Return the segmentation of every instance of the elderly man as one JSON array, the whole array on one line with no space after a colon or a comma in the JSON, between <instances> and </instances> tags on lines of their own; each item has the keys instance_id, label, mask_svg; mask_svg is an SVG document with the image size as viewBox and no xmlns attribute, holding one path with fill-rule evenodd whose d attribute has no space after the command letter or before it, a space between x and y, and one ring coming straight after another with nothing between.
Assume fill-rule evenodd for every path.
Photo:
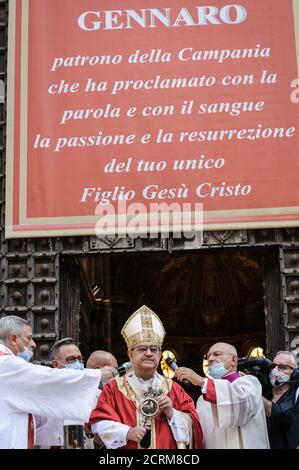
<instances>
[{"instance_id":1,"label":"elderly man","mask_svg":"<svg viewBox=\"0 0 299 470\"><path fill-rule=\"evenodd\" d=\"M207 353L209 378L203 378L192 370L184 367L177 368L176 375L178 380L189 379L193 384L201 387L202 394L197 403L197 409L203 431L203 438L204 448L211 449L218 449L222 448L231 449L253 448L258 449L269 448L266 421L260 384L256 377L249 375L240 375L237 371L237 353L235 347L226 343L215 343Z\"/></svg>"},{"instance_id":2,"label":"elderly man","mask_svg":"<svg viewBox=\"0 0 299 470\"><path fill-rule=\"evenodd\" d=\"M292 375L297 366L294 356L289 351L279 351L276 355L273 361L273 367L269 376L272 387L272 393L270 399L264 398L264 404L267 418L267 422L270 445L271 449L283 449L295 447L293 441L295 432L294 430L296 395L299 383L299 377L294 379Z\"/></svg>"},{"instance_id":3,"label":"elderly man","mask_svg":"<svg viewBox=\"0 0 299 470\"><path fill-rule=\"evenodd\" d=\"M102 392L97 405L91 416L92 430L100 436L107 448L135 448L170 449L189 446L201 447L201 431L197 414L191 397L183 390L181 386L157 373L161 355L161 348L165 333L162 323L155 313L144 305L128 319L121 332L124 337L128 347L128 355L133 367L127 374L106 384Z\"/></svg>"},{"instance_id":4,"label":"elderly man","mask_svg":"<svg viewBox=\"0 0 299 470\"><path fill-rule=\"evenodd\" d=\"M0 319L0 374L1 378L0 385L0 414L1 418L0 433L0 448L32 448L34 444L34 421L32 415L37 415L78 420L88 420L94 401L94 397L98 388L101 376L113 377L117 372L114 368L109 368L105 371L86 370L81 372L72 370L59 370L37 365L29 364L34 343L32 339L32 330L28 321L16 316L8 316Z\"/></svg>"}]
</instances>

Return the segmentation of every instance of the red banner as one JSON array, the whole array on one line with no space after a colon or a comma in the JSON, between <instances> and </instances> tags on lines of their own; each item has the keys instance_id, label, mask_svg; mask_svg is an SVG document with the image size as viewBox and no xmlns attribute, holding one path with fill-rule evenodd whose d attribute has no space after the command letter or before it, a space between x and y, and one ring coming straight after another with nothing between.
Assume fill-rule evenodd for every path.
<instances>
[{"instance_id":1,"label":"red banner","mask_svg":"<svg viewBox=\"0 0 299 470\"><path fill-rule=\"evenodd\" d=\"M121 212L124 226L129 219L133 227L135 213L168 212L174 202L176 210L195 214L202 203L204 229L221 229L299 226L299 107L298 57L299 53L299 8L297 0L244 0L232 5L226 0L213 0L206 6L197 0L130 0L102 1L90 0L9 0L8 116L7 147L6 237L14 237L94 234L99 220L106 210L111 220ZM116 226L110 226L108 233L114 234Z\"/></svg>"}]
</instances>

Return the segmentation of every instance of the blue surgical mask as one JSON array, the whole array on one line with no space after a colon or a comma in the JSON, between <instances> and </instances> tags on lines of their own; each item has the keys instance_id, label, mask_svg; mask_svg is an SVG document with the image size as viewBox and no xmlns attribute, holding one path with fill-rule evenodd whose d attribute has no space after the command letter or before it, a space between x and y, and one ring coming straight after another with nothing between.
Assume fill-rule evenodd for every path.
<instances>
[{"instance_id":1,"label":"blue surgical mask","mask_svg":"<svg viewBox=\"0 0 299 470\"><path fill-rule=\"evenodd\" d=\"M75 362L65 365L65 368L70 369L80 370L84 370L84 364L78 361L75 361Z\"/></svg>"},{"instance_id":2,"label":"blue surgical mask","mask_svg":"<svg viewBox=\"0 0 299 470\"><path fill-rule=\"evenodd\" d=\"M23 345L25 349L21 352L18 352L16 355L26 361L29 362L33 356L33 351L32 351L26 346L24 346L24 344L20 337L19 338Z\"/></svg>"},{"instance_id":3,"label":"blue surgical mask","mask_svg":"<svg viewBox=\"0 0 299 470\"><path fill-rule=\"evenodd\" d=\"M229 372L225 367L223 363L217 363L210 365L208 368L208 375L213 378L216 379L220 379L224 376Z\"/></svg>"}]
</instances>

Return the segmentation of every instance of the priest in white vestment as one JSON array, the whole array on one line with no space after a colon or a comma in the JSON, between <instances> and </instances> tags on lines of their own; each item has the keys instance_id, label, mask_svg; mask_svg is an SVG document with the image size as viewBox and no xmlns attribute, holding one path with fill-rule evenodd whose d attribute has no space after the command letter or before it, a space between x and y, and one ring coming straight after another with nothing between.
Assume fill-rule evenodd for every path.
<instances>
[{"instance_id":1,"label":"priest in white vestment","mask_svg":"<svg viewBox=\"0 0 299 470\"><path fill-rule=\"evenodd\" d=\"M36 415L74 420L88 421L100 381L103 376L102 371L86 369L82 371L64 369L60 370L32 364L27 362L32 356L32 330L30 325L27 321L15 316L0 318L0 415L0 448L6 449L11 448L21 449L34 446L34 427L32 415ZM113 368L107 368L105 375L112 378L118 372Z\"/></svg>"},{"instance_id":2,"label":"priest in white vestment","mask_svg":"<svg viewBox=\"0 0 299 470\"><path fill-rule=\"evenodd\" d=\"M177 368L176 375L179 380L188 379L195 385L200 385L202 393L197 402L197 409L203 433L203 447L207 449L269 449L269 443L262 394L262 388L257 378L251 375L240 375L237 371L237 363L238 359L236 349L232 345L225 343L217 343L210 348L207 355L208 363L208 378L204 378L197 374L191 369L183 367Z\"/></svg>"}]
</instances>

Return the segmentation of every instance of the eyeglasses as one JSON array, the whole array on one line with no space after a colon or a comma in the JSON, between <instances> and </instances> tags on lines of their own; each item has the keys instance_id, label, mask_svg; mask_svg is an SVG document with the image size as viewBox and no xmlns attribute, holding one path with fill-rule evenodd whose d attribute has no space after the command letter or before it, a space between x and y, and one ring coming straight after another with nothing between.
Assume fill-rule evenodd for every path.
<instances>
[{"instance_id":1,"label":"eyeglasses","mask_svg":"<svg viewBox=\"0 0 299 470\"><path fill-rule=\"evenodd\" d=\"M85 362L84 361L84 357L83 359L81 355L79 356L70 356L66 357L65 361L64 362L68 364L75 363L73 362L79 361L81 363Z\"/></svg>"},{"instance_id":2,"label":"eyeglasses","mask_svg":"<svg viewBox=\"0 0 299 470\"><path fill-rule=\"evenodd\" d=\"M221 357L225 355L232 355L234 354L220 351L216 351L214 352L208 353L204 355L204 359L207 360L208 360L212 357L210 356L214 356L216 359Z\"/></svg>"},{"instance_id":3,"label":"eyeglasses","mask_svg":"<svg viewBox=\"0 0 299 470\"><path fill-rule=\"evenodd\" d=\"M131 350L136 349L138 353L142 354L147 352L149 349L151 353L154 354L160 353L160 349L156 346L139 346L135 348L131 348L133 349Z\"/></svg>"},{"instance_id":4,"label":"eyeglasses","mask_svg":"<svg viewBox=\"0 0 299 470\"><path fill-rule=\"evenodd\" d=\"M294 370L294 367L284 364L279 364L273 363L272 365L272 369L276 367L277 367L279 371L283 372L291 370Z\"/></svg>"}]
</instances>

